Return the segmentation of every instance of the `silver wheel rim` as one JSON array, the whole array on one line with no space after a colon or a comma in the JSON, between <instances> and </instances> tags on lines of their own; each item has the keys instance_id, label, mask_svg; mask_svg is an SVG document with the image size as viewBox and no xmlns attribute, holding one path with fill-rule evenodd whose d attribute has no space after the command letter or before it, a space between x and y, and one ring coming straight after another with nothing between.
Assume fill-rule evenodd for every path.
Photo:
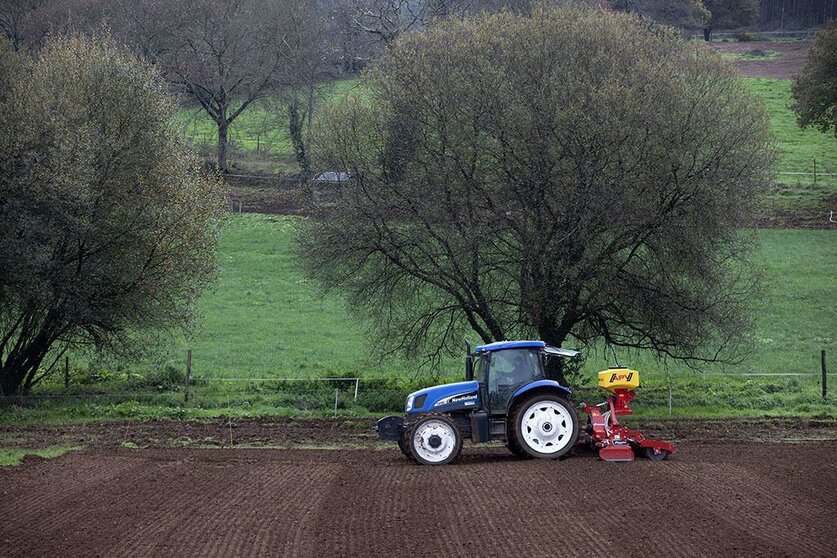
<instances>
[{"instance_id":1,"label":"silver wheel rim","mask_svg":"<svg viewBox=\"0 0 837 558\"><path fill-rule=\"evenodd\" d=\"M524 443L533 450L545 454L553 454L559 452L569 444L572 436L573 423L569 412L562 404L549 400L543 400L535 403L527 408L521 416L521 432Z\"/></svg>"},{"instance_id":2,"label":"silver wheel rim","mask_svg":"<svg viewBox=\"0 0 837 558\"><path fill-rule=\"evenodd\" d=\"M450 457L456 446L456 434L451 426L445 422L438 420L428 420L419 426L413 436L413 448L416 454L422 459L428 462L435 463L443 462Z\"/></svg>"}]
</instances>

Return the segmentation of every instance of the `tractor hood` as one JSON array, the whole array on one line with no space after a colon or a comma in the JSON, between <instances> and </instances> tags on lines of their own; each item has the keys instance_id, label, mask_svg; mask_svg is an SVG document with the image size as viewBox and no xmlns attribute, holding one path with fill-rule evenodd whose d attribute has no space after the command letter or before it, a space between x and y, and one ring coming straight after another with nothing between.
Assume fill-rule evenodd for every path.
<instances>
[{"instance_id":1,"label":"tractor hood","mask_svg":"<svg viewBox=\"0 0 837 558\"><path fill-rule=\"evenodd\" d=\"M448 412L463 409L479 407L479 385L477 381L467 381L436 386L423 389L410 394L407 399L405 410L406 414L434 412Z\"/></svg>"}]
</instances>

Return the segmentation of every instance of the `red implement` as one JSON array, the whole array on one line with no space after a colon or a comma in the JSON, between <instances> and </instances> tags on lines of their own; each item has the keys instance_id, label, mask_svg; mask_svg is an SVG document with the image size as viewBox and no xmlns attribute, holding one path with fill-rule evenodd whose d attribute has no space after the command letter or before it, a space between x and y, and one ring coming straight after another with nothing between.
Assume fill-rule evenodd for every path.
<instances>
[{"instance_id":1,"label":"red implement","mask_svg":"<svg viewBox=\"0 0 837 558\"><path fill-rule=\"evenodd\" d=\"M606 402L599 405L584 405L582 408L589 418L586 435L581 443L587 443L599 449L599 458L605 461L633 461L636 454L656 461L664 459L676 451L675 446L668 442L646 439L640 432L625 427L619 424L617 415L624 415L633 414L628 404L635 396L635 391L624 389L615 389L612 395L608 396ZM600 408L605 406L609 409L603 413Z\"/></svg>"}]
</instances>

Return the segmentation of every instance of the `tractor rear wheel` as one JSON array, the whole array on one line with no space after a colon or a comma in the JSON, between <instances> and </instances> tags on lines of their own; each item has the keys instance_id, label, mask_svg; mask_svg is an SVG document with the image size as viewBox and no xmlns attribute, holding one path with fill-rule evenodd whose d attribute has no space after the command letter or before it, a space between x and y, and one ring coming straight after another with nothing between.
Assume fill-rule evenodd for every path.
<instances>
[{"instance_id":1,"label":"tractor rear wheel","mask_svg":"<svg viewBox=\"0 0 837 558\"><path fill-rule=\"evenodd\" d=\"M575 409L565 398L553 393L533 394L516 405L512 418L513 422L509 431L509 445L511 450L512 443L517 444L528 457L547 459L558 459L570 452L575 445L579 434L579 422Z\"/></svg>"},{"instance_id":2,"label":"tractor rear wheel","mask_svg":"<svg viewBox=\"0 0 837 558\"><path fill-rule=\"evenodd\" d=\"M409 426L405 434L405 444L411 458L419 464L430 465L443 465L452 462L459 456L462 446L462 437L459 427L456 422L447 415L439 414L430 414L422 416Z\"/></svg>"}]
</instances>

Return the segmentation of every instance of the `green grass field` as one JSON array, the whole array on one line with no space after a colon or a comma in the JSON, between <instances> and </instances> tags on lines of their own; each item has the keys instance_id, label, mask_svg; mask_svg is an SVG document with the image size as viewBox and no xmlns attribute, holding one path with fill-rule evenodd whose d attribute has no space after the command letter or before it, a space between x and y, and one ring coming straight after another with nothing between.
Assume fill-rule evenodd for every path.
<instances>
[{"instance_id":1,"label":"green grass field","mask_svg":"<svg viewBox=\"0 0 837 558\"><path fill-rule=\"evenodd\" d=\"M816 222L827 218L825 211L837 202L837 140L833 134L824 134L815 129L809 128L804 130L798 127L794 113L791 109L790 81L764 78L745 78L750 90L764 100L771 116L771 126L779 153L777 183L775 189L765 200L763 211L768 215L779 213L792 213L803 219Z\"/></svg>"},{"instance_id":2,"label":"green grass field","mask_svg":"<svg viewBox=\"0 0 837 558\"><path fill-rule=\"evenodd\" d=\"M321 297L314 285L306 281L296 263L291 248L296 218L248 214L231 216L223 235L220 253L221 271L217 286L200 300L203 317L194 338L175 340L155 362L109 367L98 365L78 373L70 391L74 395L104 394L83 399L29 401L29 408L0 412L0 421L63 420L89 420L93 418L195 417L231 414L236 416L321 414L333 408L337 388L338 413L354 415L398 410L408 389L462 377L462 357L450 357L439 371L419 370L415 364L391 359L381 363L374 359L363 324L352 319L338 296ZM709 366L698 372L677 363L661 363L645 353L618 352L619 363L641 370L643 381L639 416L668 416L669 386L672 390L672 414L676 416L752 416L775 415L837 416L837 406L819 400L819 357L821 348L837 356L837 283L837 232L817 230L761 230L757 262L764 268L765 296L757 305L758 326L751 338L751 352L739 366ZM591 399L599 396L592 387L596 372L615 363L612 353L590 349L579 381L580 398ZM354 382L266 382L262 379L357 377L363 377L357 402L354 398ZM193 350L192 400L184 406L181 383L187 347ZM58 377L45 390L55 395L64 393ZM805 374L798 376L744 376L748 374Z\"/></svg>"},{"instance_id":3,"label":"green grass field","mask_svg":"<svg viewBox=\"0 0 837 558\"><path fill-rule=\"evenodd\" d=\"M221 274L217 288L202 299L203 324L193 340L181 346L181 351L190 346L193 350L195 376L222 377L272 377L409 374L402 363L380 365L370 358L363 324L353 321L337 297L321 298L315 287L307 282L296 264L291 248L295 218L257 215L233 216L228 223L221 246ZM837 294L837 234L831 231L761 230L757 261L765 270L766 297L758 313L759 325L753 337L753 354L735 372L817 372L820 348L837 350L837 307L832 304ZM590 365L595 369L612 363L606 360L591 358ZM655 367L650 361L644 368Z\"/></svg>"}]
</instances>

